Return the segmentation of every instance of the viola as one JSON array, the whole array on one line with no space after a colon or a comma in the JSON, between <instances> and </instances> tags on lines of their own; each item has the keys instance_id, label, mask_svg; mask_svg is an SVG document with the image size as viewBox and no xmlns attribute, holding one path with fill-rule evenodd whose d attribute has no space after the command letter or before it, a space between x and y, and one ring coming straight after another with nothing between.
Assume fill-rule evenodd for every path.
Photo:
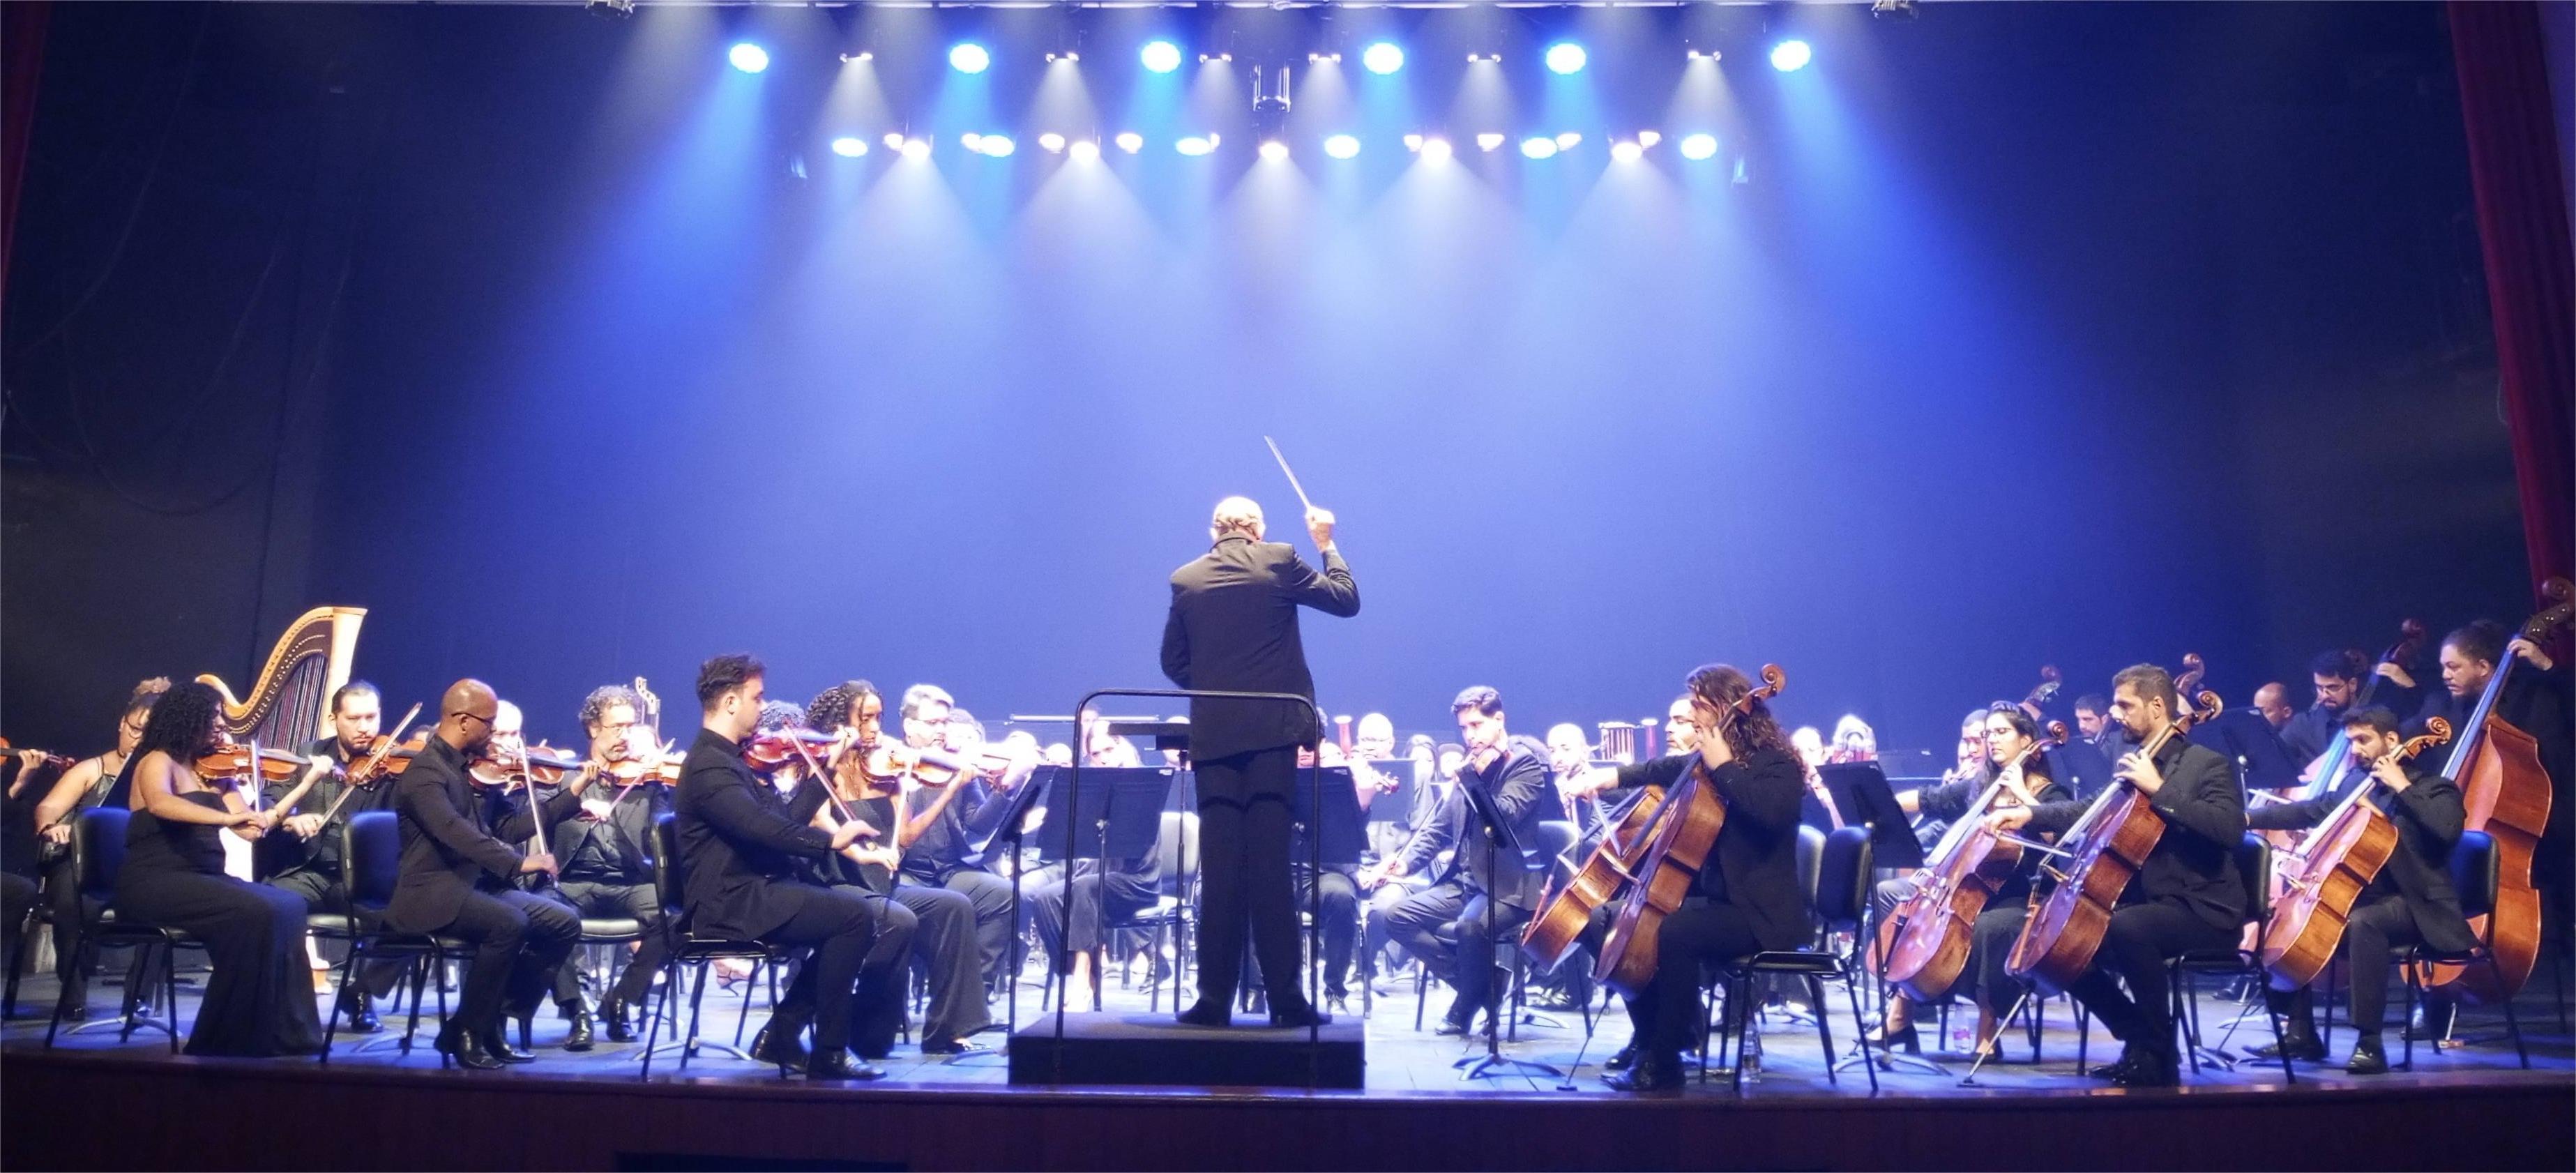
<instances>
[{"instance_id":1,"label":"viola","mask_svg":"<svg viewBox=\"0 0 2576 1173\"><path fill-rule=\"evenodd\" d=\"M366 786L402 774L417 755L426 749L430 729L425 726L404 741L381 735L365 741L361 755L342 770L344 777L351 786Z\"/></svg>"},{"instance_id":2,"label":"viola","mask_svg":"<svg viewBox=\"0 0 2576 1173\"><path fill-rule=\"evenodd\" d=\"M1014 759L1010 753L997 746L987 746L972 757L930 747L882 746L863 750L861 769L871 783L889 785L908 779L924 786L939 787L949 785L962 777L1000 772L1012 765Z\"/></svg>"},{"instance_id":3,"label":"viola","mask_svg":"<svg viewBox=\"0 0 2576 1173\"><path fill-rule=\"evenodd\" d=\"M66 769L75 764L75 759L49 751L39 751L41 758L40 766L48 766L58 769ZM5 736L0 736L0 752L16 752L9 741Z\"/></svg>"},{"instance_id":4,"label":"viola","mask_svg":"<svg viewBox=\"0 0 2576 1173\"><path fill-rule=\"evenodd\" d=\"M624 788L650 784L676 785L680 779L683 757L656 753L649 758L628 758L609 763L603 768L602 775Z\"/></svg>"},{"instance_id":5,"label":"viola","mask_svg":"<svg viewBox=\"0 0 2576 1173\"><path fill-rule=\"evenodd\" d=\"M1884 923L1879 947L1871 951L1883 970L1881 976L1920 1002L1934 1002L1950 993L1964 972L1972 942L1973 925L1986 906L2021 867L2026 849L1987 825L1983 815L2001 805L2019 805L2020 800L2007 789L2004 778L2021 769L2047 746L2066 744L2069 732L2063 722L2050 722L2045 738L2034 740L2004 764L1962 818L1953 823L1915 878L1916 890Z\"/></svg>"},{"instance_id":6,"label":"viola","mask_svg":"<svg viewBox=\"0 0 2576 1173\"><path fill-rule=\"evenodd\" d=\"M2276 869L2284 889L2273 899L2271 919L2260 950L2274 987L2286 991L2307 987L2324 974L2344 935L2346 921L2360 893L2372 882L2398 847L2400 835L2391 817L2374 802L2380 783L2365 778L2292 850L2281 852L2282 866ZM2431 718L2425 734L2405 741L2394 752L2399 763L2451 738L2451 726L2440 718Z\"/></svg>"}]
</instances>

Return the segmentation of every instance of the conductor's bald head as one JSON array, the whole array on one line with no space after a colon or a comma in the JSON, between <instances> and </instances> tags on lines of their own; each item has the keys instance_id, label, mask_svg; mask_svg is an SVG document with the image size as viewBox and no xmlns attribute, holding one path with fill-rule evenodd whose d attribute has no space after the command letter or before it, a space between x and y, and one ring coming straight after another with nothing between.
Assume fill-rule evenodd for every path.
<instances>
[{"instance_id":1,"label":"conductor's bald head","mask_svg":"<svg viewBox=\"0 0 2576 1173\"><path fill-rule=\"evenodd\" d=\"M1266 535L1266 525L1260 504L1247 497L1231 496L1220 501L1213 512L1210 529L1212 539L1221 540L1230 536L1242 536L1258 541Z\"/></svg>"},{"instance_id":2,"label":"conductor's bald head","mask_svg":"<svg viewBox=\"0 0 2576 1173\"><path fill-rule=\"evenodd\" d=\"M455 749L468 752L481 748L489 741L498 712L499 702L495 690L478 679L466 678L453 683L442 696L438 735Z\"/></svg>"}]
</instances>

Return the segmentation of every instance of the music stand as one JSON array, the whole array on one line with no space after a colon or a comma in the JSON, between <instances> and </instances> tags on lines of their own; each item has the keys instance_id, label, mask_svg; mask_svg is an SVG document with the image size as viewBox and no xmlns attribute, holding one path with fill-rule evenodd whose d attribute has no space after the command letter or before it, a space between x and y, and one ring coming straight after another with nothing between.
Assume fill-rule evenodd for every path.
<instances>
[{"instance_id":1,"label":"music stand","mask_svg":"<svg viewBox=\"0 0 2576 1173\"><path fill-rule=\"evenodd\" d=\"M1065 863L1067 939L1071 939L1072 892L1077 862L1086 858L1098 862L1104 874L1108 861L1144 858L1156 852L1164 806L1178 768L1166 767L1091 767L1085 771L1093 784L1074 794L1074 809L1061 813L1072 820L1062 834L1043 835L1039 840L1041 863ZM1050 960L1049 981L1060 1004L1069 996L1069 968ZM1050 818L1059 813L1050 807Z\"/></svg>"},{"instance_id":2,"label":"music stand","mask_svg":"<svg viewBox=\"0 0 2576 1173\"><path fill-rule=\"evenodd\" d=\"M1010 804L992 836L976 849L979 862L989 860L993 846L1007 844L1009 857L1013 864L1011 878L1011 922L1015 927L1021 924L1021 908L1023 891L1025 826L1028 817L1068 767L1041 764L1004 800ZM1019 971L1006 956L1003 963L1009 972L1007 982L1006 1039L1017 1039L1017 994L1020 984Z\"/></svg>"},{"instance_id":3,"label":"music stand","mask_svg":"<svg viewBox=\"0 0 2576 1173\"><path fill-rule=\"evenodd\" d=\"M1463 769L1458 784L1460 794L1473 819L1485 828L1487 877L1497 875L1501 860L1507 856L1523 871L1531 871L1528 851L1494 801L1472 776L1476 771ZM1470 1013L1485 1012L1487 1049L1483 1055L1466 1057L1452 1063L1453 1068L1462 1069L1462 1080L1474 1080L1494 1071L1520 1067L1562 1078L1565 1072L1551 1064L1505 1056L1499 1050L1501 1008L1498 1004L1490 1013L1482 1006L1471 1008ZM1499 902L1494 892L1486 892L1488 926L1497 914Z\"/></svg>"},{"instance_id":4,"label":"music stand","mask_svg":"<svg viewBox=\"0 0 2576 1173\"><path fill-rule=\"evenodd\" d=\"M1818 767L1819 778L1847 823L1868 827L1875 867L1899 871L1919 870L1925 863L1924 850L1881 765L1875 761L1827 764ZM1939 1064L1916 1056L1898 1054L1885 1048L1875 1057L1884 1071L1911 1064L1934 1074L1948 1074ZM1878 938L1879 913L1874 899L1869 904L1863 935L1854 947L1873 949ZM1856 1039L1854 1052L1835 1062L1836 1070L1874 1058L1865 1032ZM1879 990L1882 1020L1887 992ZM1808 809L1821 812L1811 796ZM1827 830L1811 817L1808 824Z\"/></svg>"}]
</instances>

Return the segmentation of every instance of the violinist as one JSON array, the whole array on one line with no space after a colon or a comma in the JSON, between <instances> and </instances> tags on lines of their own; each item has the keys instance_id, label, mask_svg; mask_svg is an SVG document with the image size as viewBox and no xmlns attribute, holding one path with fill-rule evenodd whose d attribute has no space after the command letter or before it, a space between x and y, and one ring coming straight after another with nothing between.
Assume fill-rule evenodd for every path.
<instances>
[{"instance_id":1,"label":"violinist","mask_svg":"<svg viewBox=\"0 0 2576 1173\"><path fill-rule=\"evenodd\" d=\"M2120 758L2114 777L2142 794L2165 826L2112 913L2091 970L2067 990L2125 1044L2122 1058L2094 1073L2125 1086L2172 1086L2179 1081L2179 1062L2165 970L2166 961L2191 950L2228 948L2241 937L2248 912L2235 858L2246 830L2245 799L2234 763L2218 752L2176 736L2165 739L2153 760L2133 751ZM2140 664L2115 674L2110 716L2132 744L2147 744L2175 723L2182 704L2169 674L2156 665ZM1997 810L1986 817L1997 829L2032 836L2061 835L2089 809L2084 802L2059 802Z\"/></svg>"},{"instance_id":2,"label":"violinist","mask_svg":"<svg viewBox=\"0 0 2576 1173\"><path fill-rule=\"evenodd\" d=\"M0 816L6 823L0 826L0 957L15 958L21 930L40 895L43 853L34 823L34 808L70 762L41 749L0 750L0 778L6 782L6 805Z\"/></svg>"},{"instance_id":3,"label":"violinist","mask_svg":"<svg viewBox=\"0 0 2576 1173\"><path fill-rule=\"evenodd\" d=\"M1423 776L1404 824L1410 830L1401 848L1356 873L1357 888L1369 894L1363 917L1361 980L1370 981L1376 964L1389 947L1454 921L1467 899L1454 871L1458 829L1450 818L1457 769L1464 764L1464 748L1454 743L1418 747L1417 768Z\"/></svg>"},{"instance_id":4,"label":"violinist","mask_svg":"<svg viewBox=\"0 0 2576 1173\"><path fill-rule=\"evenodd\" d=\"M2463 832L2466 814L2461 791L2451 780L2399 759L2400 736L2396 714L2382 705L2348 710L2342 718L2353 759L2363 767L2331 795L2254 810L2248 820L2255 829L2303 829L2318 825L2345 800L2353 786L2379 785L2385 792L2372 800L2397 828L2399 846L2357 898L2343 926L2350 981L2350 1010L2357 1036L2346 1070L2351 1075L2376 1075L2389 1070L2381 1037L2388 986L2402 951L2421 942L2448 953L2466 952L2477 944L2448 875L2449 852ZM2277 1059L2285 1048L2292 1059L2322 1061L2327 1053L2315 1026L2312 990L2266 991L2272 1009L2290 1019L2281 1045L2255 1048L2257 1057Z\"/></svg>"},{"instance_id":5,"label":"violinist","mask_svg":"<svg viewBox=\"0 0 2576 1173\"><path fill-rule=\"evenodd\" d=\"M636 920L643 934L599 1006L599 1018L612 1042L629 1042L635 1038L629 1011L643 1001L668 949L660 903L653 881L651 846L655 818L668 809L667 787L641 782L626 787L603 783L614 764L640 759L639 739L648 735L641 716L643 705L633 688L609 683L588 693L577 715L589 745L579 774L570 785L579 804L550 817L544 838L560 866L550 894L582 917ZM554 999L570 1027L564 1049L578 1052L591 1048L593 1029L577 960L569 953L554 978ZM509 790L514 810L527 804L524 787ZM549 800L545 809L557 812L560 803Z\"/></svg>"},{"instance_id":6,"label":"violinist","mask_svg":"<svg viewBox=\"0 0 2576 1173\"><path fill-rule=\"evenodd\" d=\"M862 823L880 834L842 848L839 878L909 909L917 924L911 943L913 957L927 976L928 1001L919 1037L924 1055L967 1054L977 1050L970 1037L993 1026L976 930L976 912L972 899L963 892L917 883L899 874L908 797L897 787L875 787L866 779L863 755L847 752L827 764L830 785ZM884 702L872 683L853 679L826 689L807 706L807 721L815 731L832 735L848 731L862 744L876 740ZM837 830L834 804L817 808L818 827ZM865 1050L876 1050L873 1036Z\"/></svg>"},{"instance_id":7,"label":"violinist","mask_svg":"<svg viewBox=\"0 0 2576 1173\"><path fill-rule=\"evenodd\" d=\"M1981 738L1986 758L1980 771L1929 789L1899 794L1900 805L1952 822L1964 817L1988 784L2000 784L1997 806L2030 807L2073 800L2073 790L2056 782L2056 767L2046 751L2032 749L2042 733L2021 705L1999 700L1985 711ZM1971 929L1966 978L1974 983L1977 1009L1976 1037L1980 1047L1998 1044L2001 1019L2022 997L2025 985L2005 969L2005 963L2027 917L2029 891L2044 855L2026 851L2010 877L1990 896ZM1918 1048L1916 1030L1910 1021L1911 1000L1901 992L1890 998L1882 1037L1873 1041L1913 1051ZM1911 880L1897 882L1911 889Z\"/></svg>"},{"instance_id":8,"label":"violinist","mask_svg":"<svg viewBox=\"0 0 2576 1173\"><path fill-rule=\"evenodd\" d=\"M442 1024L435 1046L467 1070L491 1070L534 1057L510 1045L500 1026L506 1002L514 1017L527 1018L579 935L579 917L560 902L509 886L518 875L556 872L556 859L549 853L523 855L507 845L532 834L531 810L558 820L579 802L578 787L568 786L547 802L492 824L469 779L469 763L491 743L501 703L490 687L479 680L463 679L450 686L439 701L440 719L411 763L394 782L393 809L397 813L401 846L399 875L385 921L394 931L458 937L476 946L453 1016Z\"/></svg>"},{"instance_id":9,"label":"violinist","mask_svg":"<svg viewBox=\"0 0 2576 1173\"><path fill-rule=\"evenodd\" d=\"M1855 714L1846 714L1837 721L1831 745L1826 752L1827 764L1877 761L1878 753L1874 730Z\"/></svg>"},{"instance_id":10,"label":"violinist","mask_svg":"<svg viewBox=\"0 0 2576 1173\"><path fill-rule=\"evenodd\" d=\"M1695 893L1664 920L1656 938L1660 967L1646 987L1625 1001L1634 1031L1629 1044L1605 1063L1604 1082L1621 1091L1657 1091L1681 1087L1680 1052L1700 1030L1699 979L1703 964L1805 945L1814 935L1795 863L1805 769L1787 735L1741 669L1717 663L1696 669L1686 680L1692 708L1687 723L1671 727L1668 736L1696 747L1689 756L1669 756L1631 766L1588 771L1572 788L1584 794L1634 790L1650 784L1673 790L1690 771L1700 770L1728 811L1712 851L1713 865L1699 870ZM1759 1035L1746 1030L1742 1063L1758 1063ZM1729 1005L1727 1013L1742 1016L1747 1008Z\"/></svg>"},{"instance_id":11,"label":"violinist","mask_svg":"<svg viewBox=\"0 0 2576 1173\"><path fill-rule=\"evenodd\" d=\"M45 899L50 903L60 990L57 1007L66 1021L85 1019L87 976L97 959L81 946L79 926L85 923L84 905L69 850L72 820L78 812L101 804L124 789L136 749L156 702L172 687L167 677L142 680L123 703L113 750L79 761L60 773L36 806L31 820L41 845ZM128 990L141 988L143 975L138 951L135 966L128 971ZM89 899L86 911L95 914L103 902Z\"/></svg>"},{"instance_id":12,"label":"violinist","mask_svg":"<svg viewBox=\"0 0 2576 1173\"><path fill-rule=\"evenodd\" d=\"M1459 899L1453 938L1411 911L1419 907L1408 901L1389 922L1397 941L1455 989L1456 998L1436 1034L1463 1036L1475 1028L1475 1013L1496 1014L1500 992L1494 984L1496 940L1524 925L1543 897L1548 871L1531 867L1521 852L1500 850L1485 822L1471 811L1465 792L1472 787L1497 810L1521 846L1538 843L1541 823L1559 808L1549 793L1550 779L1545 755L1509 737L1502 700L1493 688L1477 686L1462 691L1452 703L1467 755L1442 817L1455 846L1447 875L1436 878L1435 888L1456 880Z\"/></svg>"},{"instance_id":13,"label":"violinist","mask_svg":"<svg viewBox=\"0 0 2576 1173\"><path fill-rule=\"evenodd\" d=\"M901 872L913 883L952 890L967 896L975 908L980 970L988 979L999 972L1013 931L1010 882L990 869L977 846L990 840L1010 804L1003 798L1034 770L1036 762L1015 758L1008 767L989 774L967 772L941 785L913 785L901 836L905 845ZM936 685L917 684L905 690L899 711L904 745L909 749L934 751L958 761L980 763L986 751L981 723L958 710L951 695Z\"/></svg>"},{"instance_id":14,"label":"violinist","mask_svg":"<svg viewBox=\"0 0 2576 1173\"><path fill-rule=\"evenodd\" d=\"M259 842L259 858L268 884L302 897L313 915L347 912L342 879L341 838L335 827L358 810L375 808L392 790L384 784L340 804L346 785L343 770L368 755L381 727L381 697L376 686L359 679L342 686L331 697L331 733L313 743L307 752L312 761L303 778L268 782L262 805L284 811L279 833L266 836ZM342 986L337 1012L356 1033L373 1033L382 1027L372 1007L372 997L389 996L405 967L399 960L368 964L366 971ZM327 827L323 821L336 804L340 808Z\"/></svg>"}]
</instances>

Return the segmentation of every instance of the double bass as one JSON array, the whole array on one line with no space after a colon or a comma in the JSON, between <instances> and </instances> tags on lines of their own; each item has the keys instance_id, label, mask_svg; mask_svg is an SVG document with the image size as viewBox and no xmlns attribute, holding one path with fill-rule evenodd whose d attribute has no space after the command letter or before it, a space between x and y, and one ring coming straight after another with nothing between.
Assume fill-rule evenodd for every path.
<instances>
[{"instance_id":1,"label":"double bass","mask_svg":"<svg viewBox=\"0 0 2576 1173\"><path fill-rule=\"evenodd\" d=\"M2349 735L2339 728L2319 757L2309 765L2298 787L2285 796L2286 800L2301 801L2317 798L2329 792L2348 765L2350 754ZM2409 618L2402 621L2399 640L2383 652L2376 665L2403 667L2417 656L2427 631L2420 620ZM2362 683L2359 692L2345 711L2357 710L2369 704L2383 676L2375 666Z\"/></svg>"},{"instance_id":2,"label":"double bass","mask_svg":"<svg viewBox=\"0 0 2576 1173\"><path fill-rule=\"evenodd\" d=\"M1881 976L1921 1003L1935 1001L1950 993L1963 973L1971 950L1974 921L2020 866L2026 849L1986 824L1984 814L2010 798L2003 779L2051 745L2064 746L2069 732L2062 722L2050 722L2043 738L2035 739L2002 768L1961 818L1953 823L1915 878L1917 890L1888 917L1887 941L1873 954L1883 958Z\"/></svg>"},{"instance_id":3,"label":"double bass","mask_svg":"<svg viewBox=\"0 0 2576 1173\"><path fill-rule=\"evenodd\" d=\"M2160 839L2166 823L2149 805L2148 796L2126 784L2105 787L2059 842L2068 863L2062 872L2043 866L2042 871L2056 880L2056 887L2032 912L2006 963L2007 971L2052 992L2062 992L2092 969L2115 904ZM2214 719L2224 707L2214 692L2200 691L2197 711L2182 712L2135 751L2151 762L2171 740L2185 735L2193 721ZM2196 685L2203 668L2198 656L2187 654L2185 681Z\"/></svg>"},{"instance_id":4,"label":"double bass","mask_svg":"<svg viewBox=\"0 0 2576 1173\"><path fill-rule=\"evenodd\" d=\"M2547 825L2552 799L2551 782L2540 759L2536 739L2499 716L2495 710L2519 657L2506 650L2455 742L2442 772L2461 788L2466 812L2465 829L2485 832L2495 841L2499 876L2491 928L2474 917L2470 927L2491 943L2493 966L2438 964L2418 969L2422 986L2486 1006L2508 1000L2518 993L2536 966L2541 934L2541 901L2531 882L2533 855ZM2553 577L2541 589L2549 605L2528 619L2517 635L2535 644L2543 643L2576 612L2576 583Z\"/></svg>"},{"instance_id":5,"label":"double bass","mask_svg":"<svg viewBox=\"0 0 2576 1173\"><path fill-rule=\"evenodd\" d=\"M1637 996L1652 980L1660 963L1658 944L1661 924L1696 886L1697 874L1706 867L1726 817L1726 806L1710 784L1705 758L1698 758L1655 808L1644 837L1647 847L1599 953L1594 979L1627 996ZM1721 715L1720 728L1706 730L1705 736L1723 736L1723 728L1749 711L1753 703L1779 694L1786 680L1779 666L1767 664L1761 670L1762 684L1753 688Z\"/></svg>"},{"instance_id":6,"label":"double bass","mask_svg":"<svg viewBox=\"0 0 2576 1173\"><path fill-rule=\"evenodd\" d=\"M2284 889L2273 901L2269 927L2259 949L2274 988L2290 992L2313 984L2333 961L2357 897L2375 878L2398 847L2399 831L2389 815L2373 801L2379 783L2366 777L2291 850L2281 854L2287 866L2276 869ZM2392 752L2400 764L2433 745L2449 741L2452 731L2446 721L2433 717L2425 734L2405 741Z\"/></svg>"}]
</instances>

